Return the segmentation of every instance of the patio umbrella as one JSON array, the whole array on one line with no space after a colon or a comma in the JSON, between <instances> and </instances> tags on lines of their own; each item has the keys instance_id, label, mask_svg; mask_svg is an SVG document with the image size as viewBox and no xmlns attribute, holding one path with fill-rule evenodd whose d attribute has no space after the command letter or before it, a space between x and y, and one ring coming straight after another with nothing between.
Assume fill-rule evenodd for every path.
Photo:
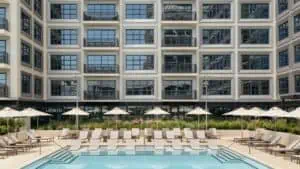
<instances>
[{"instance_id":1,"label":"patio umbrella","mask_svg":"<svg viewBox=\"0 0 300 169\"><path fill-rule=\"evenodd\" d=\"M79 129L79 116L89 116L89 113L88 113L84 111L79 108L75 108L71 109L71 110L64 113L63 114L63 115L68 116L76 116L76 128Z\"/></svg>"},{"instance_id":2,"label":"patio umbrella","mask_svg":"<svg viewBox=\"0 0 300 169\"><path fill-rule=\"evenodd\" d=\"M163 115L169 115L169 113L165 111L158 107L153 108L155 109L149 110L144 114L147 115L153 115L157 117L157 120L158 118L158 116ZM158 128L158 119L157 122L156 121L157 125L157 129Z\"/></svg>"},{"instance_id":3,"label":"patio umbrella","mask_svg":"<svg viewBox=\"0 0 300 169\"><path fill-rule=\"evenodd\" d=\"M267 111L259 115L259 117L266 117L275 119L275 130L276 128L276 122L277 118L281 118L288 117L288 112L285 111L278 107L273 107L271 108Z\"/></svg>"},{"instance_id":4,"label":"patio umbrella","mask_svg":"<svg viewBox=\"0 0 300 169\"><path fill-rule=\"evenodd\" d=\"M7 130L9 133L9 119L12 118L16 118L25 117L20 112L16 110L9 107L5 107L4 109L0 110L0 118L6 118L7 120Z\"/></svg>"},{"instance_id":5,"label":"patio umbrella","mask_svg":"<svg viewBox=\"0 0 300 169\"><path fill-rule=\"evenodd\" d=\"M193 115L197 116L198 124L197 123L198 127L199 129L199 116L206 115L210 115L212 114L204 110L200 107L196 107L196 108L186 114L187 115ZM206 125L207 123L207 118L206 120Z\"/></svg>"},{"instance_id":6,"label":"patio umbrella","mask_svg":"<svg viewBox=\"0 0 300 169\"><path fill-rule=\"evenodd\" d=\"M105 115L109 115L116 116L116 130L117 128L117 124L118 116L121 115L129 115L129 113L124 110L121 109L117 107L116 107L111 110L103 114Z\"/></svg>"},{"instance_id":7,"label":"patio umbrella","mask_svg":"<svg viewBox=\"0 0 300 169\"><path fill-rule=\"evenodd\" d=\"M288 113L287 117L290 118L300 119L300 107L297 108L289 113Z\"/></svg>"},{"instance_id":8,"label":"patio umbrella","mask_svg":"<svg viewBox=\"0 0 300 169\"><path fill-rule=\"evenodd\" d=\"M28 108L21 111L21 113L26 117L31 117L29 118L33 117L37 117L37 129L39 125L39 117L44 116L42 117L51 116L53 115L37 110L32 108Z\"/></svg>"}]
</instances>

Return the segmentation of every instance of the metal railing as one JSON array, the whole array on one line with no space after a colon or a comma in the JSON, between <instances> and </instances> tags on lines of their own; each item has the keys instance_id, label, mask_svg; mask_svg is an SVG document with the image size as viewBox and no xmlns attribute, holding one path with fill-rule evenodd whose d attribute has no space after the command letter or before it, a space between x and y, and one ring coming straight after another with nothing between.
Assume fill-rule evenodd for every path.
<instances>
[{"instance_id":1,"label":"metal railing","mask_svg":"<svg viewBox=\"0 0 300 169\"><path fill-rule=\"evenodd\" d=\"M164 90L163 89L162 94L163 99L176 100L191 100L196 99L196 97L197 95L195 90L181 90L183 91L175 90Z\"/></svg>"},{"instance_id":2,"label":"metal railing","mask_svg":"<svg viewBox=\"0 0 300 169\"><path fill-rule=\"evenodd\" d=\"M197 71L197 65L195 64L163 64L162 67L162 72L165 73L196 73Z\"/></svg>"},{"instance_id":3,"label":"metal railing","mask_svg":"<svg viewBox=\"0 0 300 169\"><path fill-rule=\"evenodd\" d=\"M119 17L117 12L91 12L85 11L84 14L84 20L89 21L114 21L119 20Z\"/></svg>"},{"instance_id":4,"label":"metal railing","mask_svg":"<svg viewBox=\"0 0 300 169\"><path fill-rule=\"evenodd\" d=\"M8 20L5 18L0 18L0 29L4 29L8 31Z\"/></svg>"},{"instance_id":5,"label":"metal railing","mask_svg":"<svg viewBox=\"0 0 300 169\"><path fill-rule=\"evenodd\" d=\"M0 52L0 63L4 63L7 64L9 63L9 57L7 52Z\"/></svg>"},{"instance_id":6,"label":"metal railing","mask_svg":"<svg viewBox=\"0 0 300 169\"><path fill-rule=\"evenodd\" d=\"M90 39L84 38L84 46L87 47L117 47L119 46L119 42L117 38L113 39Z\"/></svg>"},{"instance_id":7,"label":"metal railing","mask_svg":"<svg viewBox=\"0 0 300 169\"><path fill-rule=\"evenodd\" d=\"M162 20L168 20L177 21L175 20L184 21L193 21L197 19L197 15L196 12L188 11L164 11L162 14Z\"/></svg>"},{"instance_id":8,"label":"metal railing","mask_svg":"<svg viewBox=\"0 0 300 169\"><path fill-rule=\"evenodd\" d=\"M172 37L164 37L162 41L162 46L165 47L196 47L197 43L197 39L192 37L180 36L176 36Z\"/></svg>"},{"instance_id":9,"label":"metal railing","mask_svg":"<svg viewBox=\"0 0 300 169\"><path fill-rule=\"evenodd\" d=\"M119 65L115 64L86 64L85 63L84 68L85 73L119 73Z\"/></svg>"},{"instance_id":10,"label":"metal railing","mask_svg":"<svg viewBox=\"0 0 300 169\"><path fill-rule=\"evenodd\" d=\"M87 100L118 100L119 98L119 92L115 90L110 90L94 91L88 91L88 90L84 92L84 99Z\"/></svg>"}]
</instances>

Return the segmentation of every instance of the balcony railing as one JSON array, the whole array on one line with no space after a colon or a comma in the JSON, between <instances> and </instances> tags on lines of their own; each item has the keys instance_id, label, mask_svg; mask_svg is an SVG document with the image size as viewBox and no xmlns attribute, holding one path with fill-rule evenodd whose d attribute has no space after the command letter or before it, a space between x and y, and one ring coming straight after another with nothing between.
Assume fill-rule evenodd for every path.
<instances>
[{"instance_id":1,"label":"balcony railing","mask_svg":"<svg viewBox=\"0 0 300 169\"><path fill-rule=\"evenodd\" d=\"M5 18L0 18L0 29L4 29L8 31L8 20Z\"/></svg>"},{"instance_id":2,"label":"balcony railing","mask_svg":"<svg viewBox=\"0 0 300 169\"><path fill-rule=\"evenodd\" d=\"M197 71L197 65L195 64L164 64L162 67L162 72L165 73L196 73Z\"/></svg>"},{"instance_id":3,"label":"balcony railing","mask_svg":"<svg viewBox=\"0 0 300 169\"><path fill-rule=\"evenodd\" d=\"M117 38L113 39L86 39L85 37L84 42L84 46L87 47L117 47L119 46L119 42Z\"/></svg>"},{"instance_id":4,"label":"balcony railing","mask_svg":"<svg viewBox=\"0 0 300 169\"><path fill-rule=\"evenodd\" d=\"M188 11L164 11L162 15L162 20L181 21L192 21L196 20L197 16L196 12Z\"/></svg>"},{"instance_id":5,"label":"balcony railing","mask_svg":"<svg viewBox=\"0 0 300 169\"><path fill-rule=\"evenodd\" d=\"M165 47L196 47L197 43L197 42L196 38L190 37L175 36L173 37L164 37L163 40L162 45Z\"/></svg>"},{"instance_id":6,"label":"balcony railing","mask_svg":"<svg viewBox=\"0 0 300 169\"><path fill-rule=\"evenodd\" d=\"M119 65L113 64L85 64L84 67L85 73L119 73Z\"/></svg>"},{"instance_id":7,"label":"balcony railing","mask_svg":"<svg viewBox=\"0 0 300 169\"><path fill-rule=\"evenodd\" d=\"M89 21L115 21L119 19L118 14L117 12L113 13L107 12L91 12L85 11L84 14L84 20Z\"/></svg>"},{"instance_id":8,"label":"balcony railing","mask_svg":"<svg viewBox=\"0 0 300 169\"><path fill-rule=\"evenodd\" d=\"M9 62L9 57L7 52L0 52L0 63L8 64Z\"/></svg>"},{"instance_id":9,"label":"balcony railing","mask_svg":"<svg viewBox=\"0 0 300 169\"><path fill-rule=\"evenodd\" d=\"M119 98L119 92L115 90L103 90L101 91L86 91L84 92L84 96L85 100L118 100Z\"/></svg>"},{"instance_id":10,"label":"balcony railing","mask_svg":"<svg viewBox=\"0 0 300 169\"><path fill-rule=\"evenodd\" d=\"M0 86L0 97L8 97L9 93L8 95L9 92L9 90L8 86L4 85L6 86Z\"/></svg>"},{"instance_id":11,"label":"balcony railing","mask_svg":"<svg viewBox=\"0 0 300 169\"><path fill-rule=\"evenodd\" d=\"M196 99L196 91L188 90L179 91L177 90L163 90L162 95L163 99L174 100L191 100Z\"/></svg>"}]
</instances>

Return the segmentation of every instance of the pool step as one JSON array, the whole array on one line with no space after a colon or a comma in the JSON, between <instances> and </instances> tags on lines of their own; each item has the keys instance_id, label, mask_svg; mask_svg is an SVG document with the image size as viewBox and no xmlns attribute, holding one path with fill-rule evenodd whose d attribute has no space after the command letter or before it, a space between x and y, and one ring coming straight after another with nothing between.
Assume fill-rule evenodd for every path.
<instances>
[{"instance_id":1,"label":"pool step","mask_svg":"<svg viewBox=\"0 0 300 169\"><path fill-rule=\"evenodd\" d=\"M68 164L75 160L75 159L79 156L75 155L66 149L62 149L57 152L58 153L53 154L47 158L50 160L50 163L55 163Z\"/></svg>"},{"instance_id":2,"label":"pool step","mask_svg":"<svg viewBox=\"0 0 300 169\"><path fill-rule=\"evenodd\" d=\"M226 149L219 149L217 153L212 155L212 156L222 163L231 162L235 162L235 161L239 162L242 159L240 155L239 157L239 155L232 152Z\"/></svg>"}]
</instances>

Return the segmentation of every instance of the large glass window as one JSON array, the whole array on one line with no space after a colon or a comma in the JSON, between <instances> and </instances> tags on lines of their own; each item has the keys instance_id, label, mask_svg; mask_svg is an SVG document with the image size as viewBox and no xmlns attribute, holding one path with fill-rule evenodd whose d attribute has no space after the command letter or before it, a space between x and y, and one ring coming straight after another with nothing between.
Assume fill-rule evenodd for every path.
<instances>
[{"instance_id":1,"label":"large glass window","mask_svg":"<svg viewBox=\"0 0 300 169\"><path fill-rule=\"evenodd\" d=\"M192 80L165 80L163 81L164 87L164 91L166 96L174 96L174 97L178 96L187 95L191 95L192 93L193 88L192 85Z\"/></svg>"},{"instance_id":2,"label":"large glass window","mask_svg":"<svg viewBox=\"0 0 300 169\"><path fill-rule=\"evenodd\" d=\"M98 65L96 64L101 65L115 65L116 63L116 56L114 55L90 55L88 56L87 57L87 64L90 65L94 65L92 64Z\"/></svg>"},{"instance_id":3,"label":"large glass window","mask_svg":"<svg viewBox=\"0 0 300 169\"><path fill-rule=\"evenodd\" d=\"M2 72L0 74L0 87L6 87L7 85L7 74Z\"/></svg>"},{"instance_id":4,"label":"large glass window","mask_svg":"<svg viewBox=\"0 0 300 169\"><path fill-rule=\"evenodd\" d=\"M242 69L245 70L265 70L269 69L269 55L241 55Z\"/></svg>"},{"instance_id":5,"label":"large glass window","mask_svg":"<svg viewBox=\"0 0 300 169\"><path fill-rule=\"evenodd\" d=\"M43 55L42 51L39 50L35 48L34 51L34 67L39 69L42 70L43 66Z\"/></svg>"},{"instance_id":6,"label":"large glass window","mask_svg":"<svg viewBox=\"0 0 300 169\"><path fill-rule=\"evenodd\" d=\"M298 94L300 91L300 75L295 75L295 90Z\"/></svg>"},{"instance_id":7,"label":"large glass window","mask_svg":"<svg viewBox=\"0 0 300 169\"><path fill-rule=\"evenodd\" d=\"M105 92L104 93L111 91L115 92L116 88L116 81L114 80L88 80L87 83L87 90L90 92L101 93Z\"/></svg>"},{"instance_id":8,"label":"large glass window","mask_svg":"<svg viewBox=\"0 0 300 169\"><path fill-rule=\"evenodd\" d=\"M241 39L243 44L269 44L269 29L242 29L241 32Z\"/></svg>"},{"instance_id":9,"label":"large glass window","mask_svg":"<svg viewBox=\"0 0 300 169\"><path fill-rule=\"evenodd\" d=\"M126 44L130 45L143 44L153 44L154 42L154 30L152 29L127 29L126 32Z\"/></svg>"},{"instance_id":10,"label":"large glass window","mask_svg":"<svg viewBox=\"0 0 300 169\"><path fill-rule=\"evenodd\" d=\"M294 17L294 33L296 33L300 31L300 14L299 14L295 16Z\"/></svg>"},{"instance_id":11,"label":"large glass window","mask_svg":"<svg viewBox=\"0 0 300 169\"><path fill-rule=\"evenodd\" d=\"M93 46L106 46L108 45L115 46L116 42L116 30L114 29L91 29L87 31L87 41L88 45Z\"/></svg>"},{"instance_id":12,"label":"large glass window","mask_svg":"<svg viewBox=\"0 0 300 169\"><path fill-rule=\"evenodd\" d=\"M77 81L75 80L51 80L51 96L77 96L77 90L78 86L77 85Z\"/></svg>"},{"instance_id":13,"label":"large glass window","mask_svg":"<svg viewBox=\"0 0 300 169\"><path fill-rule=\"evenodd\" d=\"M126 95L131 96L149 95L154 95L154 81L152 80L127 80L126 83Z\"/></svg>"},{"instance_id":14,"label":"large glass window","mask_svg":"<svg viewBox=\"0 0 300 169\"><path fill-rule=\"evenodd\" d=\"M43 29L41 24L39 24L36 20L34 23L34 39L39 42L42 43L43 37Z\"/></svg>"},{"instance_id":15,"label":"large glass window","mask_svg":"<svg viewBox=\"0 0 300 169\"><path fill-rule=\"evenodd\" d=\"M34 11L40 16L44 15L43 14L43 0L34 0Z\"/></svg>"},{"instance_id":16,"label":"large glass window","mask_svg":"<svg viewBox=\"0 0 300 169\"><path fill-rule=\"evenodd\" d=\"M22 63L31 65L31 59L32 49L31 45L30 45L27 43L23 41L21 43L21 61Z\"/></svg>"},{"instance_id":17,"label":"large glass window","mask_svg":"<svg viewBox=\"0 0 300 169\"><path fill-rule=\"evenodd\" d=\"M0 63L8 63L8 55L6 51L6 40L0 40Z\"/></svg>"},{"instance_id":18,"label":"large glass window","mask_svg":"<svg viewBox=\"0 0 300 169\"><path fill-rule=\"evenodd\" d=\"M231 17L231 5L229 4L203 4L203 18L206 19L230 19Z\"/></svg>"},{"instance_id":19,"label":"large glass window","mask_svg":"<svg viewBox=\"0 0 300 169\"><path fill-rule=\"evenodd\" d=\"M289 30L288 25L288 21L287 21L283 23L278 26L279 40L282 40L288 37L289 35L289 33L288 28Z\"/></svg>"},{"instance_id":20,"label":"large glass window","mask_svg":"<svg viewBox=\"0 0 300 169\"><path fill-rule=\"evenodd\" d=\"M153 19L154 15L154 9L153 4L126 4L126 19Z\"/></svg>"},{"instance_id":21,"label":"large glass window","mask_svg":"<svg viewBox=\"0 0 300 169\"><path fill-rule=\"evenodd\" d=\"M229 55L203 55L203 69L206 70L230 70L231 68L231 56Z\"/></svg>"},{"instance_id":22,"label":"large glass window","mask_svg":"<svg viewBox=\"0 0 300 169\"><path fill-rule=\"evenodd\" d=\"M289 82L288 77L282 77L284 78L279 78L279 94L287 94L289 91Z\"/></svg>"},{"instance_id":23,"label":"large glass window","mask_svg":"<svg viewBox=\"0 0 300 169\"><path fill-rule=\"evenodd\" d=\"M241 4L241 18L244 19L265 19L269 18L269 4L267 3L244 3L246 4Z\"/></svg>"},{"instance_id":24,"label":"large glass window","mask_svg":"<svg viewBox=\"0 0 300 169\"><path fill-rule=\"evenodd\" d=\"M207 83L208 83L207 90L207 94L206 94L206 90L204 86L201 87L203 87L202 92L203 90L203 95L227 95L231 95L231 80L208 80ZM202 85L204 82L206 81L202 81Z\"/></svg>"},{"instance_id":25,"label":"large glass window","mask_svg":"<svg viewBox=\"0 0 300 169\"><path fill-rule=\"evenodd\" d=\"M288 9L288 0L278 0L278 13L280 14L286 10Z\"/></svg>"},{"instance_id":26,"label":"large glass window","mask_svg":"<svg viewBox=\"0 0 300 169\"><path fill-rule=\"evenodd\" d=\"M117 19L116 5L114 4L88 4L87 7L87 12L88 16L92 17L93 18L97 18L105 20Z\"/></svg>"},{"instance_id":27,"label":"large glass window","mask_svg":"<svg viewBox=\"0 0 300 169\"><path fill-rule=\"evenodd\" d=\"M78 17L78 13L77 4L51 4L51 19L77 19Z\"/></svg>"},{"instance_id":28,"label":"large glass window","mask_svg":"<svg viewBox=\"0 0 300 169\"><path fill-rule=\"evenodd\" d=\"M154 68L154 56L152 55L127 55L126 58L126 70L153 70Z\"/></svg>"},{"instance_id":29,"label":"large glass window","mask_svg":"<svg viewBox=\"0 0 300 169\"><path fill-rule=\"evenodd\" d=\"M21 90L22 96L29 96L33 95L30 93L32 92L31 89L32 89L31 86L32 81L31 83L32 78L31 80L31 75L23 72L21 74Z\"/></svg>"},{"instance_id":30,"label":"large glass window","mask_svg":"<svg viewBox=\"0 0 300 169\"><path fill-rule=\"evenodd\" d=\"M163 12L162 19L165 20L192 20L196 19L196 13L193 12L193 8L192 4L175 4L169 3L171 4L164 4L163 8Z\"/></svg>"},{"instance_id":31,"label":"large glass window","mask_svg":"<svg viewBox=\"0 0 300 169\"><path fill-rule=\"evenodd\" d=\"M77 70L77 63L78 63L77 59L77 55L51 55L51 70L53 70L60 71L60 70L64 71L68 71Z\"/></svg>"},{"instance_id":32,"label":"large glass window","mask_svg":"<svg viewBox=\"0 0 300 169\"><path fill-rule=\"evenodd\" d=\"M22 10L21 13L21 31L29 35L31 35L31 19L30 15L29 15Z\"/></svg>"},{"instance_id":33,"label":"large glass window","mask_svg":"<svg viewBox=\"0 0 300 169\"><path fill-rule=\"evenodd\" d=\"M241 81L242 89L241 94L244 95L269 95L270 91L269 88L269 80L243 80Z\"/></svg>"},{"instance_id":34,"label":"large glass window","mask_svg":"<svg viewBox=\"0 0 300 169\"><path fill-rule=\"evenodd\" d=\"M203 44L230 44L231 42L231 30L229 29L203 29Z\"/></svg>"},{"instance_id":35,"label":"large glass window","mask_svg":"<svg viewBox=\"0 0 300 169\"><path fill-rule=\"evenodd\" d=\"M188 73L193 72L194 74L196 68L193 66L192 61L192 55L165 55L164 58L163 72L166 73Z\"/></svg>"},{"instance_id":36,"label":"large glass window","mask_svg":"<svg viewBox=\"0 0 300 169\"><path fill-rule=\"evenodd\" d=\"M77 45L78 43L78 33L77 29L52 29L51 32L51 45Z\"/></svg>"},{"instance_id":37,"label":"large glass window","mask_svg":"<svg viewBox=\"0 0 300 169\"><path fill-rule=\"evenodd\" d=\"M193 31L190 29L166 29L162 32L164 32L163 43L164 46L191 46L195 45L195 43L193 39Z\"/></svg>"},{"instance_id":38,"label":"large glass window","mask_svg":"<svg viewBox=\"0 0 300 169\"><path fill-rule=\"evenodd\" d=\"M284 50L279 52L279 67L282 67L290 65L289 64L288 49Z\"/></svg>"},{"instance_id":39,"label":"large glass window","mask_svg":"<svg viewBox=\"0 0 300 169\"><path fill-rule=\"evenodd\" d=\"M294 56L295 54L294 62L296 63L300 62L300 44L296 45L294 47Z\"/></svg>"},{"instance_id":40,"label":"large glass window","mask_svg":"<svg viewBox=\"0 0 300 169\"><path fill-rule=\"evenodd\" d=\"M8 23L6 15L6 8L4 7L0 7L0 29L4 29L8 30Z\"/></svg>"},{"instance_id":41,"label":"large glass window","mask_svg":"<svg viewBox=\"0 0 300 169\"><path fill-rule=\"evenodd\" d=\"M43 83L42 78L38 77L35 77L34 80L34 92L35 96L41 97L42 96L43 88Z\"/></svg>"}]
</instances>

